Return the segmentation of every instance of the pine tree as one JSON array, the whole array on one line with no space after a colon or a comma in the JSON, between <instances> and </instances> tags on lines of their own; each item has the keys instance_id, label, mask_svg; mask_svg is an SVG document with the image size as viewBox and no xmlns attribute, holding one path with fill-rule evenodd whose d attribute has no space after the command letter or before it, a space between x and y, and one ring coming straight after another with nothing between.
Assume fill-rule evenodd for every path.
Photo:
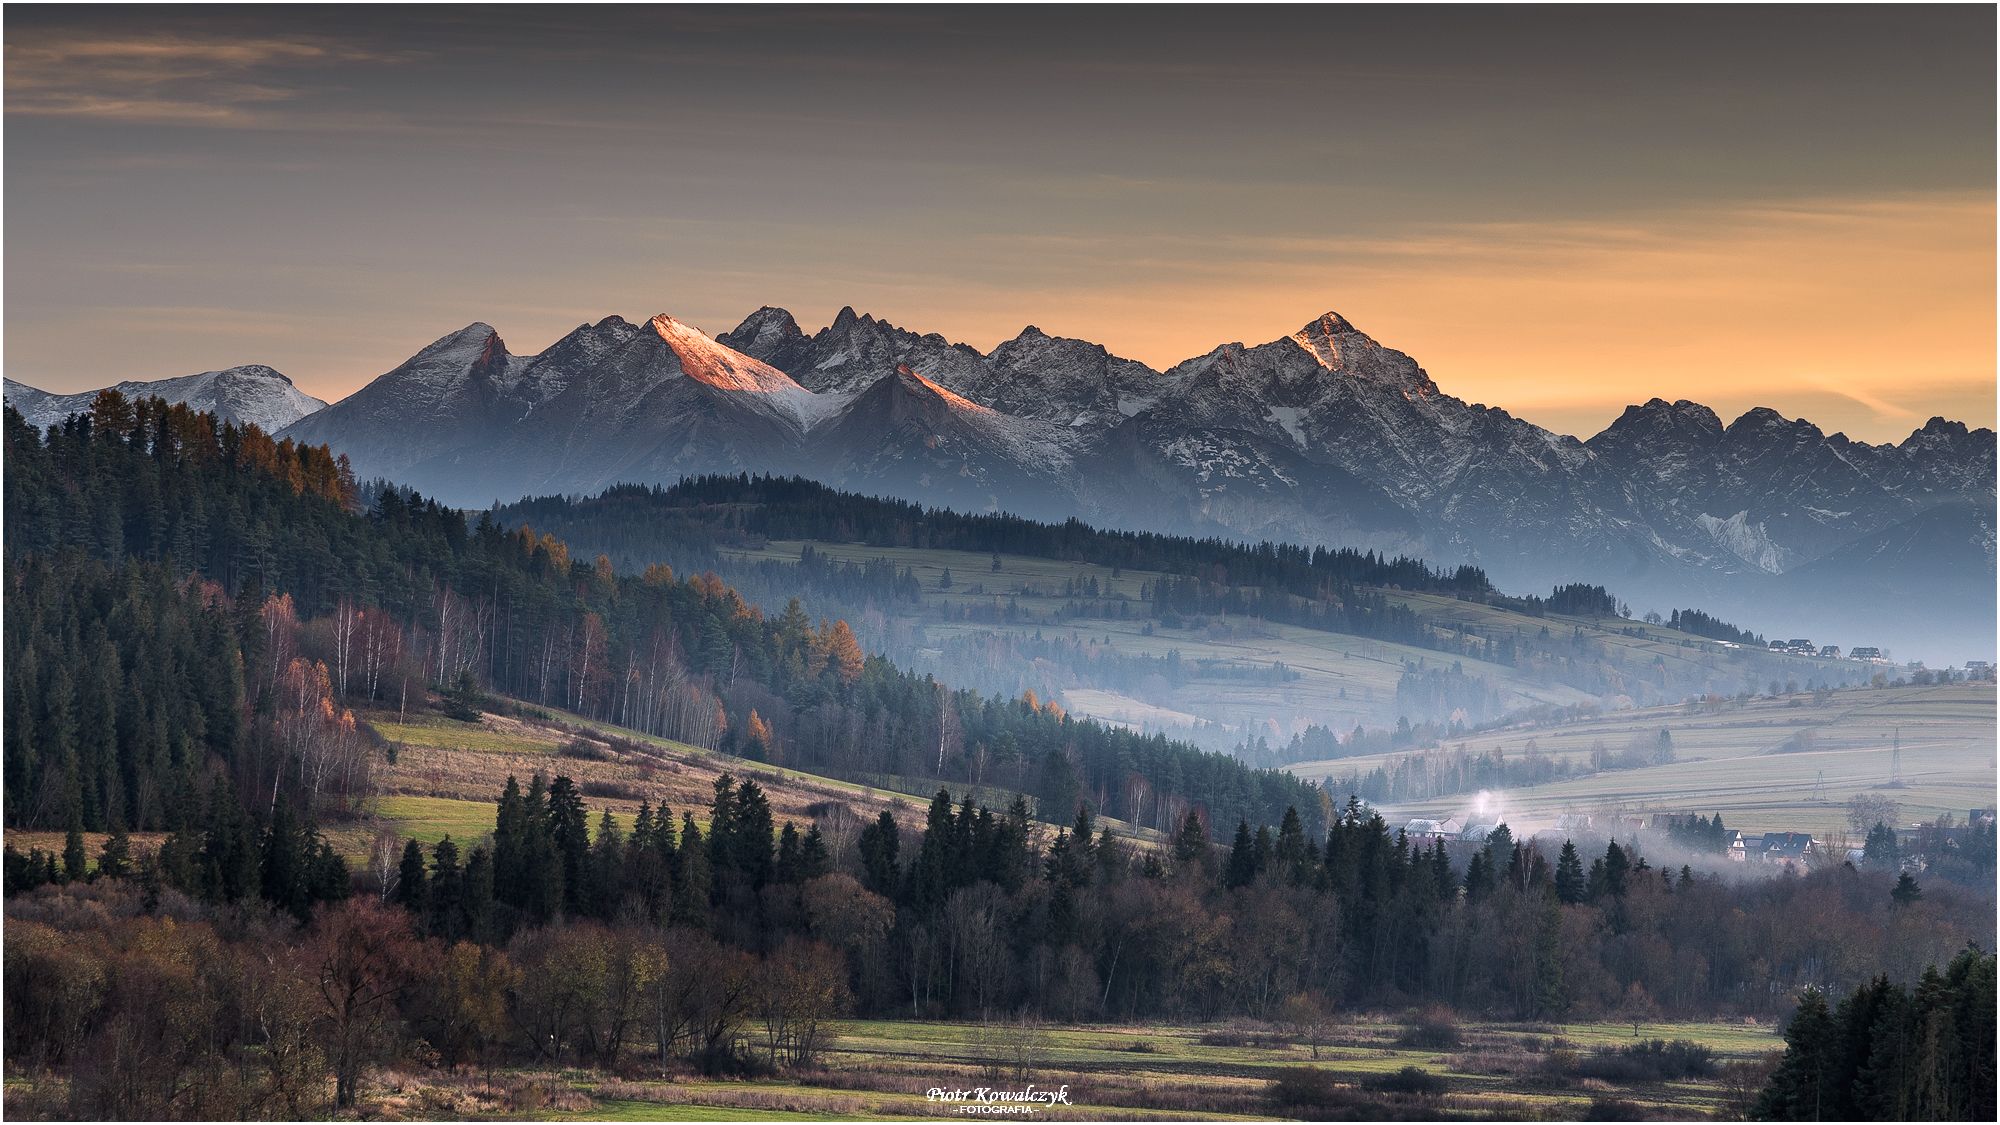
<instances>
[{"instance_id":1,"label":"pine tree","mask_svg":"<svg viewBox=\"0 0 2000 1125\"><path fill-rule=\"evenodd\" d=\"M1632 870L1630 859L1625 849L1622 848L1613 840L1608 844L1604 860L1603 884L1605 892L1614 897L1622 898L1626 894L1628 873Z\"/></svg>"},{"instance_id":2,"label":"pine tree","mask_svg":"<svg viewBox=\"0 0 2000 1125\"><path fill-rule=\"evenodd\" d=\"M622 833L607 807L601 813L597 830L590 849L587 876L587 891L584 909L588 915L608 921L615 917L624 895L623 877L625 868L626 848Z\"/></svg>"},{"instance_id":3,"label":"pine tree","mask_svg":"<svg viewBox=\"0 0 2000 1125\"><path fill-rule=\"evenodd\" d=\"M562 901L563 911L573 917L589 916L591 890L588 817L581 795L574 782L566 776L558 775L549 785L547 815L550 839L560 859L563 891Z\"/></svg>"},{"instance_id":4,"label":"pine tree","mask_svg":"<svg viewBox=\"0 0 2000 1125\"><path fill-rule=\"evenodd\" d=\"M1210 845L1206 828L1198 814L1191 810L1184 817L1173 846L1173 858L1175 870L1194 871L1203 870L1208 862Z\"/></svg>"},{"instance_id":5,"label":"pine tree","mask_svg":"<svg viewBox=\"0 0 2000 1125\"><path fill-rule=\"evenodd\" d=\"M420 918L425 915L429 901L427 871L421 846L414 838L406 841L401 859L394 901L412 914Z\"/></svg>"},{"instance_id":6,"label":"pine tree","mask_svg":"<svg viewBox=\"0 0 2000 1125\"><path fill-rule=\"evenodd\" d=\"M810 881L830 873L833 867L832 857L818 824L814 823L807 832L800 847L799 864L799 880Z\"/></svg>"},{"instance_id":7,"label":"pine tree","mask_svg":"<svg viewBox=\"0 0 2000 1125\"><path fill-rule=\"evenodd\" d=\"M706 920L711 897L710 853L691 814L685 814L681 830L680 845L676 851L677 864L672 883L672 918L677 924L699 926Z\"/></svg>"},{"instance_id":8,"label":"pine tree","mask_svg":"<svg viewBox=\"0 0 2000 1125\"><path fill-rule=\"evenodd\" d=\"M63 855L63 870L65 879L69 881L82 881L88 873L88 856L82 834L80 812L72 815L70 826L66 834Z\"/></svg>"},{"instance_id":9,"label":"pine tree","mask_svg":"<svg viewBox=\"0 0 2000 1125\"><path fill-rule=\"evenodd\" d=\"M801 873L800 838L794 824L788 820L784 824L780 834L772 880L781 885L796 884L804 880Z\"/></svg>"},{"instance_id":10,"label":"pine tree","mask_svg":"<svg viewBox=\"0 0 2000 1125\"><path fill-rule=\"evenodd\" d=\"M899 829L890 813L884 809L873 824L863 829L858 839L858 849L862 864L864 886L878 895L895 896L901 880L898 854L900 846Z\"/></svg>"},{"instance_id":11,"label":"pine tree","mask_svg":"<svg viewBox=\"0 0 2000 1125\"><path fill-rule=\"evenodd\" d=\"M1247 886L1255 880L1258 870L1256 847L1247 821L1239 820L1239 825L1226 863L1224 881L1225 886L1235 888Z\"/></svg>"},{"instance_id":12,"label":"pine tree","mask_svg":"<svg viewBox=\"0 0 2000 1125\"><path fill-rule=\"evenodd\" d=\"M483 845L476 845L468 855L463 874L460 934L467 939L480 942L490 942L497 939L495 916L495 870L491 852Z\"/></svg>"},{"instance_id":13,"label":"pine tree","mask_svg":"<svg viewBox=\"0 0 2000 1125\"><path fill-rule=\"evenodd\" d=\"M760 888L770 881L773 866L774 826L770 805L761 788L753 781L746 779L738 788L735 805L734 846L736 872L753 888Z\"/></svg>"},{"instance_id":14,"label":"pine tree","mask_svg":"<svg viewBox=\"0 0 2000 1125\"><path fill-rule=\"evenodd\" d=\"M1558 1019L1568 1011L1569 1001L1563 970L1562 923L1562 903L1550 889L1542 892L1543 903L1534 948L1535 963L1534 968L1535 1009L1538 1015L1545 1019Z\"/></svg>"},{"instance_id":15,"label":"pine tree","mask_svg":"<svg viewBox=\"0 0 2000 1125\"><path fill-rule=\"evenodd\" d=\"M1891 892L1892 904L1898 908L1907 907L1922 899L1922 893L1920 885L1909 873L1905 872L1899 876L1898 880Z\"/></svg>"},{"instance_id":16,"label":"pine tree","mask_svg":"<svg viewBox=\"0 0 2000 1125\"><path fill-rule=\"evenodd\" d=\"M707 841L707 852L709 880L705 885L711 890L711 902L728 886L736 882L736 867L738 851L735 841L736 791L734 777L724 773L714 781Z\"/></svg>"},{"instance_id":17,"label":"pine tree","mask_svg":"<svg viewBox=\"0 0 2000 1125\"><path fill-rule=\"evenodd\" d=\"M1474 853L1468 863L1464 884L1467 902L1474 903L1481 901L1490 893L1493 881L1487 855L1483 850Z\"/></svg>"},{"instance_id":18,"label":"pine tree","mask_svg":"<svg viewBox=\"0 0 2000 1125\"><path fill-rule=\"evenodd\" d=\"M1893 830L1879 820L1869 832L1865 840L1863 860L1869 867L1884 870L1896 870L1900 865L1899 843Z\"/></svg>"},{"instance_id":19,"label":"pine tree","mask_svg":"<svg viewBox=\"0 0 2000 1125\"><path fill-rule=\"evenodd\" d=\"M1587 887L1584 871L1573 841L1566 839L1559 854L1555 878L1555 887L1559 900L1565 904L1575 904L1584 901Z\"/></svg>"},{"instance_id":20,"label":"pine tree","mask_svg":"<svg viewBox=\"0 0 2000 1125\"><path fill-rule=\"evenodd\" d=\"M1828 1086L1838 1047L1836 1030L1822 994L1816 989L1807 989L1787 1028L1785 1038L1787 1046L1778 1067L1757 1102L1753 1115L1758 1120L1812 1121L1833 1120L1825 1115L1837 1096Z\"/></svg>"},{"instance_id":21,"label":"pine tree","mask_svg":"<svg viewBox=\"0 0 2000 1125\"><path fill-rule=\"evenodd\" d=\"M428 932L448 943L454 942L465 936L464 921L465 888L456 845L447 834L433 848L429 881Z\"/></svg>"},{"instance_id":22,"label":"pine tree","mask_svg":"<svg viewBox=\"0 0 2000 1125\"><path fill-rule=\"evenodd\" d=\"M130 839L122 820L114 822L111 833L102 848L97 867L98 874L104 878L121 879L129 876L131 872L131 854Z\"/></svg>"},{"instance_id":23,"label":"pine tree","mask_svg":"<svg viewBox=\"0 0 2000 1125\"><path fill-rule=\"evenodd\" d=\"M1286 881L1295 886L1303 884L1306 880L1311 857L1310 845L1306 842L1302 824L1295 806L1288 806L1282 820L1273 855L1275 866Z\"/></svg>"},{"instance_id":24,"label":"pine tree","mask_svg":"<svg viewBox=\"0 0 2000 1125\"><path fill-rule=\"evenodd\" d=\"M271 820L265 831L261 851L261 897L304 921L310 914L312 864L315 857L314 840L296 823L288 803L280 802L273 808Z\"/></svg>"}]
</instances>

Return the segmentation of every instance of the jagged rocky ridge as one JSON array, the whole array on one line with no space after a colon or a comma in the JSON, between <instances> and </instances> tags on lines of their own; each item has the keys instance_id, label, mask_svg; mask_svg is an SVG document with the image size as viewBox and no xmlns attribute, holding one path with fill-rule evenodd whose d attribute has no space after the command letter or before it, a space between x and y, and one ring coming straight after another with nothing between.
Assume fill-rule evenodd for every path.
<instances>
[{"instance_id":1,"label":"jagged rocky ridge","mask_svg":"<svg viewBox=\"0 0 2000 1125\"><path fill-rule=\"evenodd\" d=\"M1163 371L1031 327L988 353L848 310L809 336L787 310L765 307L716 338L664 314L636 324L615 316L578 328L538 355L515 356L485 323L452 332L342 401L298 420L285 434L346 451L363 477L385 476L467 507L544 493L591 493L618 482L662 483L703 471L797 472L846 488L968 510L1007 510L1035 518L1081 517L1101 525L1378 548L1483 566L1501 587L1528 592L1573 579L1605 584L1640 608L1698 605L1770 630L1808 619L1852 643L1992 646L1994 432L1936 418L1897 445L1868 445L1759 408L1728 424L1700 404L1650 399L1586 442L1444 393L1416 362L1331 313L1265 345L1227 344Z\"/></svg>"},{"instance_id":2,"label":"jagged rocky ridge","mask_svg":"<svg viewBox=\"0 0 2000 1125\"><path fill-rule=\"evenodd\" d=\"M285 375L267 366L255 364L154 381L125 381L112 387L129 397L159 397L233 422L254 424L273 433L328 405L323 401L298 390ZM55 394L8 379L4 384L5 403L16 408L30 424L43 428L59 424L72 414L87 411L98 390L69 394Z\"/></svg>"}]
</instances>

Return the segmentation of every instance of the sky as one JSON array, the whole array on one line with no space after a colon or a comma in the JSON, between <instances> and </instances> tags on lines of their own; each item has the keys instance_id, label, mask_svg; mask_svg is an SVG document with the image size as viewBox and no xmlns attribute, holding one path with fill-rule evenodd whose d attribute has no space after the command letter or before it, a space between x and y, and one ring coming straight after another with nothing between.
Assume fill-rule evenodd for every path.
<instances>
[{"instance_id":1,"label":"sky","mask_svg":"<svg viewBox=\"0 0 2000 1125\"><path fill-rule=\"evenodd\" d=\"M1032 324L1162 368L1231 341L1265 343L1331 310L1416 358L1446 391L1584 437L1651 396L1707 402L1728 419L1760 404L1869 441L1897 441L1934 414L1991 426L1995 391L1995 13L1991 7L1369 8L130 8L10 5L5 12L4 365L8 377L58 392L265 362L321 398L338 399L465 323L492 323L516 353L536 352L582 322L665 312L720 333L763 304L787 307L810 332L846 306L987 350Z\"/></svg>"}]
</instances>

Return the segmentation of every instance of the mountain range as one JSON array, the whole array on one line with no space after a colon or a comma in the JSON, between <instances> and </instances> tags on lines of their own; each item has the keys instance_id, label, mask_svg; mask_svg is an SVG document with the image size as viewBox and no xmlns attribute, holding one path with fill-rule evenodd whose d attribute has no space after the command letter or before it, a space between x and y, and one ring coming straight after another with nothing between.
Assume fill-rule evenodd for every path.
<instances>
[{"instance_id":1,"label":"mountain range","mask_svg":"<svg viewBox=\"0 0 2000 1125\"><path fill-rule=\"evenodd\" d=\"M140 395L159 397L236 423L249 423L274 433L328 404L297 389L288 377L268 366L254 364L160 380L120 382L113 388L129 396ZM55 394L8 379L4 381L4 403L17 409L29 423L43 428L62 423L70 414L87 411L98 390L69 394Z\"/></svg>"},{"instance_id":2,"label":"mountain range","mask_svg":"<svg viewBox=\"0 0 2000 1125\"><path fill-rule=\"evenodd\" d=\"M1629 408L1603 432L1583 441L1443 392L1418 363L1329 312L1283 338L1255 346L1232 342L1160 372L1089 342L1028 329L987 352L842 308L833 323L808 335L787 310L765 307L717 337L663 314L637 324L615 316L579 327L539 354L517 355L483 322L447 335L345 399L288 422L283 434L345 451L362 477L385 477L470 508L539 493L593 493L618 482L661 483L702 472L797 472L838 486L970 511L1005 510L1042 520L1077 516L1105 526L1373 548L1483 567L1501 587L1530 591L1568 580L1606 584L1639 609L1693 606L1740 617L1745 627L1796 636L1808 625L1836 644L1872 644L1934 659L1993 654L1995 433L1935 417L1898 444L1870 445L1760 407L1727 424L1706 405L1655 398ZM239 373L270 369L245 368L189 378L235 386ZM40 393L8 383L9 403ZM45 424L55 406L33 403Z\"/></svg>"}]
</instances>

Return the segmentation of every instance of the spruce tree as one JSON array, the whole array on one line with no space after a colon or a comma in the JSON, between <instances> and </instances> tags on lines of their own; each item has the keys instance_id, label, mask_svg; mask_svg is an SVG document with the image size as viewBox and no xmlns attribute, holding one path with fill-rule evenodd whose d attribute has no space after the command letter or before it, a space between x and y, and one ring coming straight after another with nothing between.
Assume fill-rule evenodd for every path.
<instances>
[{"instance_id":1,"label":"spruce tree","mask_svg":"<svg viewBox=\"0 0 2000 1125\"><path fill-rule=\"evenodd\" d=\"M88 856L82 834L80 814L73 815L70 826L66 833L63 854L63 870L65 881L80 881L86 878L88 871Z\"/></svg>"},{"instance_id":2,"label":"spruce tree","mask_svg":"<svg viewBox=\"0 0 2000 1125\"><path fill-rule=\"evenodd\" d=\"M122 820L113 823L111 834L101 849L97 867L98 875L107 878L118 879L127 877L132 872L130 839Z\"/></svg>"},{"instance_id":3,"label":"spruce tree","mask_svg":"<svg viewBox=\"0 0 2000 1125\"><path fill-rule=\"evenodd\" d=\"M457 846L447 834L433 848L429 881L428 932L448 943L454 942L465 936L463 909L464 905L464 884L459 862Z\"/></svg>"},{"instance_id":4,"label":"spruce tree","mask_svg":"<svg viewBox=\"0 0 2000 1125\"><path fill-rule=\"evenodd\" d=\"M1838 1035L1824 998L1817 989L1806 989L1785 1033L1786 1049L1776 1070L1756 1104L1753 1114L1759 1120L1811 1121L1837 1120L1826 1115L1839 1099L1839 1094L1830 1088L1838 1050Z\"/></svg>"},{"instance_id":5,"label":"spruce tree","mask_svg":"<svg viewBox=\"0 0 2000 1125\"><path fill-rule=\"evenodd\" d=\"M616 916L626 890L623 879L625 869L626 849L624 838L610 810L606 808L601 813L597 830L590 848L587 895L583 908L587 914L608 921Z\"/></svg>"},{"instance_id":6,"label":"spruce tree","mask_svg":"<svg viewBox=\"0 0 2000 1125\"><path fill-rule=\"evenodd\" d=\"M830 873L833 865L832 857L818 824L814 823L807 832L800 846L799 865L799 880L809 881Z\"/></svg>"},{"instance_id":7,"label":"spruce tree","mask_svg":"<svg viewBox=\"0 0 2000 1125\"><path fill-rule=\"evenodd\" d=\"M874 823L863 829L858 840L858 849L862 865L863 885L876 894L893 897L897 892L900 882L899 858L900 836L899 829L890 813L884 809Z\"/></svg>"},{"instance_id":8,"label":"spruce tree","mask_svg":"<svg viewBox=\"0 0 2000 1125\"><path fill-rule=\"evenodd\" d=\"M1543 1019L1558 1019L1567 1013L1570 1003L1564 977L1562 935L1562 903L1552 890L1545 889L1541 894L1543 899L1534 948L1534 973L1535 1007L1537 1014Z\"/></svg>"},{"instance_id":9,"label":"spruce tree","mask_svg":"<svg viewBox=\"0 0 2000 1125\"><path fill-rule=\"evenodd\" d=\"M562 904L565 912L574 917L588 916L591 887L589 865L589 830L587 814L580 792L572 779L559 774L549 785L547 814L550 838L560 859L563 889Z\"/></svg>"},{"instance_id":10,"label":"spruce tree","mask_svg":"<svg viewBox=\"0 0 2000 1125\"><path fill-rule=\"evenodd\" d=\"M753 889L760 888L771 880L775 830L769 802L755 781L745 779L738 788L735 807L736 815L734 848L736 873Z\"/></svg>"},{"instance_id":11,"label":"spruce tree","mask_svg":"<svg viewBox=\"0 0 2000 1125\"><path fill-rule=\"evenodd\" d=\"M481 942L493 942L499 940L495 919L495 869L491 853L484 844L474 846L467 858L462 879L461 914L459 932L465 939Z\"/></svg>"},{"instance_id":12,"label":"spruce tree","mask_svg":"<svg viewBox=\"0 0 2000 1125\"><path fill-rule=\"evenodd\" d=\"M1209 842L1206 828L1198 814L1191 810L1184 817L1173 846L1173 859L1176 870L1198 871L1204 868L1208 860Z\"/></svg>"},{"instance_id":13,"label":"spruce tree","mask_svg":"<svg viewBox=\"0 0 2000 1125\"><path fill-rule=\"evenodd\" d=\"M772 880L781 885L801 883L800 838L793 823L787 820L780 833Z\"/></svg>"},{"instance_id":14,"label":"spruce tree","mask_svg":"<svg viewBox=\"0 0 2000 1125\"><path fill-rule=\"evenodd\" d=\"M406 841L399 866L398 881L393 899L396 903L420 919L424 916L428 906L429 895L426 865L420 844L414 838Z\"/></svg>"},{"instance_id":15,"label":"spruce tree","mask_svg":"<svg viewBox=\"0 0 2000 1125\"><path fill-rule=\"evenodd\" d=\"M1577 904L1584 900L1587 888L1584 871L1573 841L1566 839L1559 854L1555 877L1555 888L1560 901L1565 904Z\"/></svg>"},{"instance_id":16,"label":"spruce tree","mask_svg":"<svg viewBox=\"0 0 2000 1125\"><path fill-rule=\"evenodd\" d=\"M676 924L698 926L706 920L711 897L711 873L709 865L709 851L691 814L685 814L681 830L680 845L676 851L677 864L672 883L672 917Z\"/></svg>"},{"instance_id":17,"label":"spruce tree","mask_svg":"<svg viewBox=\"0 0 2000 1125\"><path fill-rule=\"evenodd\" d=\"M1225 867L1224 883L1226 887L1235 888L1247 886L1255 880L1257 873L1256 846L1247 822L1240 819Z\"/></svg>"}]
</instances>

